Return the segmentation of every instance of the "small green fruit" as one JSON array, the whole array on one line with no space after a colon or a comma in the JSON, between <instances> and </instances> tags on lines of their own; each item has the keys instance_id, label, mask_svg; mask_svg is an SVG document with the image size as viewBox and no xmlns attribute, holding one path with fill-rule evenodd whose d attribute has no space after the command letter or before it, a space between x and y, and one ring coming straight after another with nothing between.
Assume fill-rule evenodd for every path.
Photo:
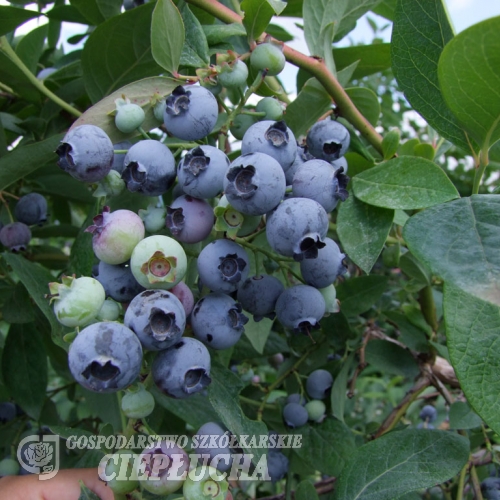
<instances>
[{"instance_id":1,"label":"small green fruit","mask_svg":"<svg viewBox=\"0 0 500 500\"><path fill-rule=\"evenodd\" d=\"M267 76L277 76L284 69L286 61L282 48L272 43L263 43L257 46L252 52L250 59L250 63L255 70L262 71L267 71Z\"/></svg>"}]
</instances>

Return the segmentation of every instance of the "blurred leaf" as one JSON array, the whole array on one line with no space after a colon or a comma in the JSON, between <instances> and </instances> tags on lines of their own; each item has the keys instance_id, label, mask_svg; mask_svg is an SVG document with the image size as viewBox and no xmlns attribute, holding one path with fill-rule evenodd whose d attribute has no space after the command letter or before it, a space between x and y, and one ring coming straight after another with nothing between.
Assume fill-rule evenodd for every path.
<instances>
[{"instance_id":1,"label":"blurred leaf","mask_svg":"<svg viewBox=\"0 0 500 500\"><path fill-rule=\"evenodd\" d=\"M400 259L400 268L407 276L420 282L426 286L431 285L431 275L428 269L410 252L406 252Z\"/></svg>"},{"instance_id":2,"label":"blurred leaf","mask_svg":"<svg viewBox=\"0 0 500 500\"><path fill-rule=\"evenodd\" d=\"M40 188L36 191L42 194L52 194L61 196L70 200L86 203L87 204L94 203L95 199L92 194L87 185L75 179L65 172L56 167L60 174L38 176L34 179Z\"/></svg>"},{"instance_id":3,"label":"blurred leaf","mask_svg":"<svg viewBox=\"0 0 500 500\"><path fill-rule=\"evenodd\" d=\"M32 236L38 238L43 238L60 237L71 238L76 237L79 231L77 227L70 224L61 224L57 225L46 225L39 227L35 227L31 228Z\"/></svg>"},{"instance_id":4,"label":"blurred leaf","mask_svg":"<svg viewBox=\"0 0 500 500\"><path fill-rule=\"evenodd\" d=\"M453 30L441 0L398 0L393 24L391 50L392 60L392 68L397 81L405 96L416 111L441 135L466 151L470 151L469 143L458 121L446 104L440 89L438 78L438 61L445 46L454 36Z\"/></svg>"},{"instance_id":5,"label":"blurred leaf","mask_svg":"<svg viewBox=\"0 0 500 500\"><path fill-rule=\"evenodd\" d=\"M387 69L391 67L390 43L382 43L381 44L363 45L358 45L350 47L337 48L333 49L333 54L338 71L349 66L358 60L359 62L352 76L353 79L359 79Z\"/></svg>"},{"instance_id":6,"label":"blurred leaf","mask_svg":"<svg viewBox=\"0 0 500 500\"><path fill-rule=\"evenodd\" d=\"M120 418L121 411L118 404L117 393L110 393L104 394L91 391L79 386L78 390L83 397L87 406L94 417L99 417L102 421L112 425L115 433L122 431L121 424L121 416Z\"/></svg>"},{"instance_id":7,"label":"blurred leaf","mask_svg":"<svg viewBox=\"0 0 500 500\"><path fill-rule=\"evenodd\" d=\"M366 358L367 363L374 368L384 373L396 375L401 375L407 378L412 379L418 375L419 371L419 367L410 353L399 346L388 341L376 339L372 339L368 343L365 350Z\"/></svg>"},{"instance_id":8,"label":"blurred leaf","mask_svg":"<svg viewBox=\"0 0 500 500\"><path fill-rule=\"evenodd\" d=\"M342 368L336 377L335 377L331 391L331 407L332 415L342 422L344 422L344 413L348 381L352 367L354 362L355 352L351 352L342 364Z\"/></svg>"},{"instance_id":9,"label":"blurred leaf","mask_svg":"<svg viewBox=\"0 0 500 500\"><path fill-rule=\"evenodd\" d=\"M396 153L398 149L400 140L400 133L399 129L393 129L386 133L383 139L382 143L382 147L384 160L390 160Z\"/></svg>"},{"instance_id":10,"label":"blurred leaf","mask_svg":"<svg viewBox=\"0 0 500 500\"><path fill-rule=\"evenodd\" d=\"M41 14L35 11L8 6L0 6L0 37L14 30L19 26L23 24L27 21L34 18L39 17Z\"/></svg>"},{"instance_id":11,"label":"blurred leaf","mask_svg":"<svg viewBox=\"0 0 500 500\"><path fill-rule=\"evenodd\" d=\"M226 40L232 36L246 36L246 31L243 25L238 23L233 23L229 24L225 24L203 25L202 28L208 42L209 46L218 44Z\"/></svg>"},{"instance_id":12,"label":"blurred leaf","mask_svg":"<svg viewBox=\"0 0 500 500\"><path fill-rule=\"evenodd\" d=\"M71 5L75 7L85 19L87 19L90 24L97 25L102 23L109 18L120 14L123 1L121 0L70 0Z\"/></svg>"},{"instance_id":13,"label":"blurred leaf","mask_svg":"<svg viewBox=\"0 0 500 500\"><path fill-rule=\"evenodd\" d=\"M341 21L340 26L334 41L338 41L345 37L350 31L356 27L356 21L378 4L381 0L349 0L346 5Z\"/></svg>"},{"instance_id":14,"label":"blurred leaf","mask_svg":"<svg viewBox=\"0 0 500 500\"><path fill-rule=\"evenodd\" d=\"M347 200L339 205L337 220L337 232L343 249L352 261L368 274L377 260L384 246L392 225L394 214L392 210L376 207L366 204L354 197L352 192Z\"/></svg>"},{"instance_id":15,"label":"blurred leaf","mask_svg":"<svg viewBox=\"0 0 500 500\"><path fill-rule=\"evenodd\" d=\"M273 8L268 0L243 0L241 3L241 8L244 13L243 23L249 40L256 40L266 29L275 12Z\"/></svg>"},{"instance_id":16,"label":"blurred leaf","mask_svg":"<svg viewBox=\"0 0 500 500\"><path fill-rule=\"evenodd\" d=\"M351 455L348 462L337 481L334 497L335 500L361 498L373 500L385 500L389 498L400 498L404 494L415 490L427 488L446 481L459 473L468 460L469 452L469 442L467 438L450 432L420 429L409 429L389 433L356 449Z\"/></svg>"},{"instance_id":17,"label":"blurred leaf","mask_svg":"<svg viewBox=\"0 0 500 500\"><path fill-rule=\"evenodd\" d=\"M354 193L358 199L371 205L387 208L398 209L414 209L430 207L459 197L458 192L446 174L438 165L426 159L406 156L396 158L382 163L358 175L352 179Z\"/></svg>"},{"instance_id":18,"label":"blurred leaf","mask_svg":"<svg viewBox=\"0 0 500 500\"><path fill-rule=\"evenodd\" d=\"M46 13L47 17L51 20L63 21L77 23L82 24L86 24L87 22L86 18L82 15L78 9L72 5L59 5L54 7Z\"/></svg>"},{"instance_id":19,"label":"blurred leaf","mask_svg":"<svg viewBox=\"0 0 500 500\"><path fill-rule=\"evenodd\" d=\"M460 289L451 283L445 283L444 292L444 314L446 329L447 344L452 365L469 404L474 410L494 432L500 433L500 416L498 396L500 388L500 380L498 376L498 368L500 364L500 351L498 347L500 327L500 308L496 305L481 299L474 294Z\"/></svg>"},{"instance_id":20,"label":"blurred leaf","mask_svg":"<svg viewBox=\"0 0 500 500\"><path fill-rule=\"evenodd\" d=\"M449 284L457 286L473 296L500 305L500 241L500 197L493 195L475 195L469 198L464 198L430 208L411 217L404 227L403 235L412 253L435 274L439 276Z\"/></svg>"},{"instance_id":21,"label":"blurred leaf","mask_svg":"<svg viewBox=\"0 0 500 500\"><path fill-rule=\"evenodd\" d=\"M295 497L294 495L295 500L319 500L318 495L314 486L310 481L306 480L300 482L295 491Z\"/></svg>"},{"instance_id":22,"label":"blurred leaf","mask_svg":"<svg viewBox=\"0 0 500 500\"><path fill-rule=\"evenodd\" d=\"M255 322L252 316L248 315L249 320L245 327L244 332L246 336L256 351L260 354L262 354L273 324L273 321L267 318L264 318L258 322Z\"/></svg>"},{"instance_id":23,"label":"blurred leaf","mask_svg":"<svg viewBox=\"0 0 500 500\"><path fill-rule=\"evenodd\" d=\"M463 31L452 39L445 47L439 60L438 70L439 82L445 101L463 127L483 148L488 148L500 138L500 102L498 94L494 89L500 88L500 45L497 35L500 29L500 16L479 23Z\"/></svg>"},{"instance_id":24,"label":"blurred leaf","mask_svg":"<svg viewBox=\"0 0 500 500\"><path fill-rule=\"evenodd\" d=\"M67 274L70 275L75 274L77 278L83 276L91 276L93 265L96 260L93 249L92 240L93 236L91 233L85 232L85 229L93 223L93 218L97 215L95 207L89 211L86 219L79 230L78 234L71 248L71 252L68 265Z\"/></svg>"},{"instance_id":25,"label":"blurred leaf","mask_svg":"<svg viewBox=\"0 0 500 500\"><path fill-rule=\"evenodd\" d=\"M36 420L39 418L45 399L45 393L48 379L47 370L47 360L42 340L34 323L12 324L9 329L2 355L2 367L3 379L11 395L29 416Z\"/></svg>"},{"instance_id":26,"label":"blurred leaf","mask_svg":"<svg viewBox=\"0 0 500 500\"><path fill-rule=\"evenodd\" d=\"M393 323L395 323L399 331L399 340L411 349L418 352L429 352L428 338L423 331L411 323L404 314L396 311L383 311L384 315Z\"/></svg>"},{"instance_id":27,"label":"blurred leaf","mask_svg":"<svg viewBox=\"0 0 500 500\"><path fill-rule=\"evenodd\" d=\"M80 486L80 495L78 499L79 500L100 500L98 496L92 491L80 480L79 482Z\"/></svg>"},{"instance_id":28,"label":"blurred leaf","mask_svg":"<svg viewBox=\"0 0 500 500\"><path fill-rule=\"evenodd\" d=\"M374 305L380 298L387 288L388 280L385 276L374 275L362 276L356 278L352 278L340 284L336 287L337 292L337 296L341 303L341 311L347 316L355 316L364 313Z\"/></svg>"},{"instance_id":29,"label":"blurred leaf","mask_svg":"<svg viewBox=\"0 0 500 500\"><path fill-rule=\"evenodd\" d=\"M450 406L449 417L450 429L473 429L481 426L482 422L481 418L471 409L467 402L457 401Z\"/></svg>"},{"instance_id":30,"label":"blurred leaf","mask_svg":"<svg viewBox=\"0 0 500 500\"><path fill-rule=\"evenodd\" d=\"M363 87L352 87L344 89L356 107L374 127L378 122L381 111L381 107L377 95L370 89Z\"/></svg>"},{"instance_id":31,"label":"blurred leaf","mask_svg":"<svg viewBox=\"0 0 500 500\"><path fill-rule=\"evenodd\" d=\"M294 36L292 35L282 27L278 25L274 24L269 24L265 32L278 40L279 40L286 43L291 41L294 40Z\"/></svg>"},{"instance_id":32,"label":"blurred leaf","mask_svg":"<svg viewBox=\"0 0 500 500\"><path fill-rule=\"evenodd\" d=\"M42 25L23 36L16 47L16 53L33 75L37 73L37 65L44 48L44 43L48 33L48 25Z\"/></svg>"},{"instance_id":33,"label":"blurred leaf","mask_svg":"<svg viewBox=\"0 0 500 500\"><path fill-rule=\"evenodd\" d=\"M28 291L22 283L19 283L14 286L11 297L6 303L3 309L3 320L10 324L17 323L31 323L35 318L33 308Z\"/></svg>"},{"instance_id":34,"label":"blurred leaf","mask_svg":"<svg viewBox=\"0 0 500 500\"><path fill-rule=\"evenodd\" d=\"M396 8L397 0L383 0L380 2L371 9L374 13L387 19L391 21L394 19L395 10Z\"/></svg>"}]
</instances>

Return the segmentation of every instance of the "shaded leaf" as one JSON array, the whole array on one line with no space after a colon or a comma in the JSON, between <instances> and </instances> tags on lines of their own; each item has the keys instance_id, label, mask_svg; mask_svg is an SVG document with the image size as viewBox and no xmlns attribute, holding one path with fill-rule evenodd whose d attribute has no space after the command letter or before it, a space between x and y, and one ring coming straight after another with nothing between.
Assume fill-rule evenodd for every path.
<instances>
[{"instance_id":1,"label":"shaded leaf","mask_svg":"<svg viewBox=\"0 0 500 500\"><path fill-rule=\"evenodd\" d=\"M353 87L344 89L356 107L373 126L377 124L381 111L381 107L376 94L370 89L362 87Z\"/></svg>"},{"instance_id":2,"label":"shaded leaf","mask_svg":"<svg viewBox=\"0 0 500 500\"><path fill-rule=\"evenodd\" d=\"M226 40L232 36L246 36L246 31L243 25L238 23L232 23L228 24L203 25L202 28L206 38L209 45L215 45L220 43Z\"/></svg>"},{"instance_id":3,"label":"shaded leaf","mask_svg":"<svg viewBox=\"0 0 500 500\"><path fill-rule=\"evenodd\" d=\"M267 318L264 318L258 322L255 322L252 316L248 315L249 320L245 327L244 333L256 351L260 354L262 354L273 324L273 321Z\"/></svg>"},{"instance_id":4,"label":"shaded leaf","mask_svg":"<svg viewBox=\"0 0 500 500\"><path fill-rule=\"evenodd\" d=\"M359 62L353 74L352 79L358 79L385 70L391 67L390 43L381 43L381 44L363 45L349 47L337 48L333 49L333 54L338 71L339 70L349 66L355 62Z\"/></svg>"},{"instance_id":5,"label":"shaded leaf","mask_svg":"<svg viewBox=\"0 0 500 500\"><path fill-rule=\"evenodd\" d=\"M341 303L341 311L347 316L355 316L364 313L374 305L380 298L386 289L388 281L386 276L374 275L363 276L347 280L336 287L337 292L337 296Z\"/></svg>"},{"instance_id":6,"label":"shaded leaf","mask_svg":"<svg viewBox=\"0 0 500 500\"><path fill-rule=\"evenodd\" d=\"M344 422L344 413L348 381L351 369L354 362L355 352L351 352L345 361L343 362L341 370L335 378L333 384L331 391L331 401L332 415L342 422Z\"/></svg>"},{"instance_id":7,"label":"shaded leaf","mask_svg":"<svg viewBox=\"0 0 500 500\"><path fill-rule=\"evenodd\" d=\"M365 351L367 363L381 372L396 375L400 375L412 379L419 374L419 367L410 353L399 346L393 343L384 340L372 339L367 345Z\"/></svg>"},{"instance_id":8,"label":"shaded leaf","mask_svg":"<svg viewBox=\"0 0 500 500\"><path fill-rule=\"evenodd\" d=\"M87 19L90 24L97 25L109 18L117 15L121 13L122 0L70 0L71 5L75 7L85 19Z\"/></svg>"},{"instance_id":9,"label":"shaded leaf","mask_svg":"<svg viewBox=\"0 0 500 500\"><path fill-rule=\"evenodd\" d=\"M482 422L481 418L471 409L467 402L457 401L450 406L449 416L450 428L453 429L471 429L476 428L481 426Z\"/></svg>"},{"instance_id":10,"label":"shaded leaf","mask_svg":"<svg viewBox=\"0 0 500 500\"><path fill-rule=\"evenodd\" d=\"M10 6L0 6L0 37L14 30L19 26L23 24L27 21L34 18L39 17L41 14L35 11L28 10Z\"/></svg>"},{"instance_id":11,"label":"shaded leaf","mask_svg":"<svg viewBox=\"0 0 500 500\"><path fill-rule=\"evenodd\" d=\"M314 486L309 480L305 480L300 483L295 491L295 497L294 495L295 500L319 500L318 495Z\"/></svg>"},{"instance_id":12,"label":"shaded leaf","mask_svg":"<svg viewBox=\"0 0 500 500\"><path fill-rule=\"evenodd\" d=\"M246 32L249 40L256 40L266 29L275 12L268 0L243 0L241 3L241 8L244 13L243 24L246 29Z\"/></svg>"}]
</instances>

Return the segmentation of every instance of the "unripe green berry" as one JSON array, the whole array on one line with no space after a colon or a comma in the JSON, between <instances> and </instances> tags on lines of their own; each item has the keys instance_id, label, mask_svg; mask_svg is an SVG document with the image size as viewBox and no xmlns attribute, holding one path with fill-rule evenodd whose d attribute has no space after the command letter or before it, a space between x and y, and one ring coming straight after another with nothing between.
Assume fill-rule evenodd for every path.
<instances>
[{"instance_id":1,"label":"unripe green berry","mask_svg":"<svg viewBox=\"0 0 500 500\"><path fill-rule=\"evenodd\" d=\"M309 420L316 422L321 422L325 415L326 407L323 401L319 400L311 400L304 406L307 411Z\"/></svg>"},{"instance_id":2,"label":"unripe green berry","mask_svg":"<svg viewBox=\"0 0 500 500\"><path fill-rule=\"evenodd\" d=\"M215 468L208 466L201 466L190 471L183 485L183 495L186 500L226 500L227 497L228 483L226 479L221 480L221 473Z\"/></svg>"},{"instance_id":3,"label":"unripe green berry","mask_svg":"<svg viewBox=\"0 0 500 500\"><path fill-rule=\"evenodd\" d=\"M108 298L104 302L98 314L96 319L100 321L115 321L119 318L121 311L121 305L116 302L112 299Z\"/></svg>"},{"instance_id":4,"label":"unripe green berry","mask_svg":"<svg viewBox=\"0 0 500 500\"><path fill-rule=\"evenodd\" d=\"M7 476L14 476L18 474L20 469L20 467L17 461L13 459L9 458L4 458L4 459L0 461L0 477Z\"/></svg>"},{"instance_id":5,"label":"unripe green berry","mask_svg":"<svg viewBox=\"0 0 500 500\"><path fill-rule=\"evenodd\" d=\"M140 127L144 121L145 117L144 111L139 105L131 103L127 103L119 106L115 118L115 124L118 129L119 130L124 133L130 133Z\"/></svg>"},{"instance_id":6,"label":"unripe green berry","mask_svg":"<svg viewBox=\"0 0 500 500\"><path fill-rule=\"evenodd\" d=\"M250 63L255 70L262 71L267 71L267 76L277 76L285 68L286 59L281 48L275 44L269 43L264 43L257 46L252 52L250 58Z\"/></svg>"},{"instance_id":7,"label":"unripe green berry","mask_svg":"<svg viewBox=\"0 0 500 500\"><path fill-rule=\"evenodd\" d=\"M105 477L110 478L107 482L107 486L111 488L114 493L119 494L124 494L129 493L138 488L139 484L134 466L136 456L132 451L125 449L116 451L113 455L107 462L104 469ZM123 465L123 461L127 461L127 465Z\"/></svg>"},{"instance_id":8,"label":"unripe green berry","mask_svg":"<svg viewBox=\"0 0 500 500\"><path fill-rule=\"evenodd\" d=\"M149 416L155 408L155 400L151 393L146 390L141 386L138 390L134 392L130 391L125 394L122 399L121 406L123 413L129 418L143 418Z\"/></svg>"},{"instance_id":9,"label":"unripe green berry","mask_svg":"<svg viewBox=\"0 0 500 500\"><path fill-rule=\"evenodd\" d=\"M221 66L221 70L219 74L218 79L219 83L224 87L228 88L233 87L238 87L246 84L248 76L248 69L246 64L242 61L238 59L231 63L225 63Z\"/></svg>"},{"instance_id":10,"label":"unripe green berry","mask_svg":"<svg viewBox=\"0 0 500 500\"><path fill-rule=\"evenodd\" d=\"M250 127L257 122L257 118L254 116L246 114L238 114L231 123L230 127L230 131L233 136L238 140L242 140L245 133Z\"/></svg>"},{"instance_id":11,"label":"unripe green berry","mask_svg":"<svg viewBox=\"0 0 500 500\"><path fill-rule=\"evenodd\" d=\"M281 102L276 99L272 97L264 97L256 106L256 112L264 112L267 114L260 120L267 120L278 121L283 118L284 106Z\"/></svg>"}]
</instances>

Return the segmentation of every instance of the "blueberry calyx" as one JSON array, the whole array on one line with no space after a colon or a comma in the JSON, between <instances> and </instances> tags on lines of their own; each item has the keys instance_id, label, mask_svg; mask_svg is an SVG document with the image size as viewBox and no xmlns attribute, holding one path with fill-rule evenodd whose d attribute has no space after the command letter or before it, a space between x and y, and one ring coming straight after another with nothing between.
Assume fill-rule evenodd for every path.
<instances>
[{"instance_id":1,"label":"blueberry calyx","mask_svg":"<svg viewBox=\"0 0 500 500\"><path fill-rule=\"evenodd\" d=\"M293 257L295 261L299 262L305 259L314 259L318 257L318 250L325 247L326 244L323 242L319 234L315 233L311 233L304 236L299 242L293 254Z\"/></svg>"},{"instance_id":2,"label":"blueberry calyx","mask_svg":"<svg viewBox=\"0 0 500 500\"><path fill-rule=\"evenodd\" d=\"M198 176L201 171L205 170L210 163L210 158L206 156L202 148L198 147L194 149L184 157L183 164L183 169L194 177ZM189 185L189 181L185 183Z\"/></svg>"},{"instance_id":3,"label":"blueberry calyx","mask_svg":"<svg viewBox=\"0 0 500 500\"><path fill-rule=\"evenodd\" d=\"M176 324L176 317L174 312L166 313L158 308L152 308L149 320L149 327L151 330L151 336L158 341L163 341L178 335L180 331Z\"/></svg>"},{"instance_id":4,"label":"blueberry calyx","mask_svg":"<svg viewBox=\"0 0 500 500\"><path fill-rule=\"evenodd\" d=\"M175 282L176 276L177 258L172 256L166 257L162 251L156 251L147 262L144 263L141 267L141 272L148 277L148 278L152 283L157 281L157 278L164 282Z\"/></svg>"},{"instance_id":5,"label":"blueberry calyx","mask_svg":"<svg viewBox=\"0 0 500 500\"><path fill-rule=\"evenodd\" d=\"M174 236L178 236L182 231L184 229L185 219L182 208L175 208L167 207L166 227L169 229Z\"/></svg>"},{"instance_id":6,"label":"blueberry calyx","mask_svg":"<svg viewBox=\"0 0 500 500\"><path fill-rule=\"evenodd\" d=\"M341 166L335 174L335 178L338 180L338 190L336 195L341 201L345 201L349 195L347 190L347 186L349 182L350 177L344 174L344 168Z\"/></svg>"},{"instance_id":7,"label":"blueberry calyx","mask_svg":"<svg viewBox=\"0 0 500 500\"><path fill-rule=\"evenodd\" d=\"M236 302L235 306L228 311L228 315L232 328L238 331L244 331L244 326L249 320L247 316L242 313L242 308L241 304L237 303Z\"/></svg>"},{"instance_id":8,"label":"blueberry calyx","mask_svg":"<svg viewBox=\"0 0 500 500\"><path fill-rule=\"evenodd\" d=\"M288 144L289 140L289 136L286 123L282 120L279 121L272 124L265 133L265 138L272 143L273 146L278 147Z\"/></svg>"},{"instance_id":9,"label":"blueberry calyx","mask_svg":"<svg viewBox=\"0 0 500 500\"><path fill-rule=\"evenodd\" d=\"M245 200L251 198L255 193L258 188L252 181L256 170L254 165L240 166L230 169L226 176L226 177L231 184L227 185L226 194L238 196L240 198Z\"/></svg>"},{"instance_id":10,"label":"blueberry calyx","mask_svg":"<svg viewBox=\"0 0 500 500\"><path fill-rule=\"evenodd\" d=\"M192 368L186 372L184 379L184 385L183 389L186 394L190 394L198 392L209 385L211 383L211 379L204 368Z\"/></svg>"},{"instance_id":11,"label":"blueberry calyx","mask_svg":"<svg viewBox=\"0 0 500 500\"><path fill-rule=\"evenodd\" d=\"M59 157L57 164L62 170L67 171L67 170L75 167L75 163L73 158L71 154L72 150L72 146L67 143L63 143L58 146L55 152Z\"/></svg>"},{"instance_id":12,"label":"blueberry calyx","mask_svg":"<svg viewBox=\"0 0 500 500\"><path fill-rule=\"evenodd\" d=\"M147 180L147 170L144 166L137 162L130 162L128 166L124 170L122 174L122 178L126 183L129 190L133 192L138 191L141 187Z\"/></svg>"},{"instance_id":13,"label":"blueberry calyx","mask_svg":"<svg viewBox=\"0 0 500 500\"><path fill-rule=\"evenodd\" d=\"M189 96L191 93L190 91L186 91L183 86L177 86L172 92L170 96L166 100L166 113L173 116L177 116L186 112L189 108L190 101Z\"/></svg>"},{"instance_id":14,"label":"blueberry calyx","mask_svg":"<svg viewBox=\"0 0 500 500\"><path fill-rule=\"evenodd\" d=\"M104 206L101 214L96 215L93 219L94 224L91 225L84 230L84 232L86 232L90 233L94 235L99 235L102 231L104 228L104 214L110 213L110 207L108 206Z\"/></svg>"},{"instance_id":15,"label":"blueberry calyx","mask_svg":"<svg viewBox=\"0 0 500 500\"><path fill-rule=\"evenodd\" d=\"M244 259L238 257L237 254L228 254L224 257L219 257L220 263L218 268L221 272L223 280L231 283L235 283L241 280L241 273L247 265Z\"/></svg>"},{"instance_id":16,"label":"blueberry calyx","mask_svg":"<svg viewBox=\"0 0 500 500\"><path fill-rule=\"evenodd\" d=\"M111 362L111 360L107 360L104 364L99 361L95 360L90 363L82 373L82 376L88 379L92 378L97 379L103 381L109 381L116 377L116 376L120 374L120 369Z\"/></svg>"}]
</instances>

